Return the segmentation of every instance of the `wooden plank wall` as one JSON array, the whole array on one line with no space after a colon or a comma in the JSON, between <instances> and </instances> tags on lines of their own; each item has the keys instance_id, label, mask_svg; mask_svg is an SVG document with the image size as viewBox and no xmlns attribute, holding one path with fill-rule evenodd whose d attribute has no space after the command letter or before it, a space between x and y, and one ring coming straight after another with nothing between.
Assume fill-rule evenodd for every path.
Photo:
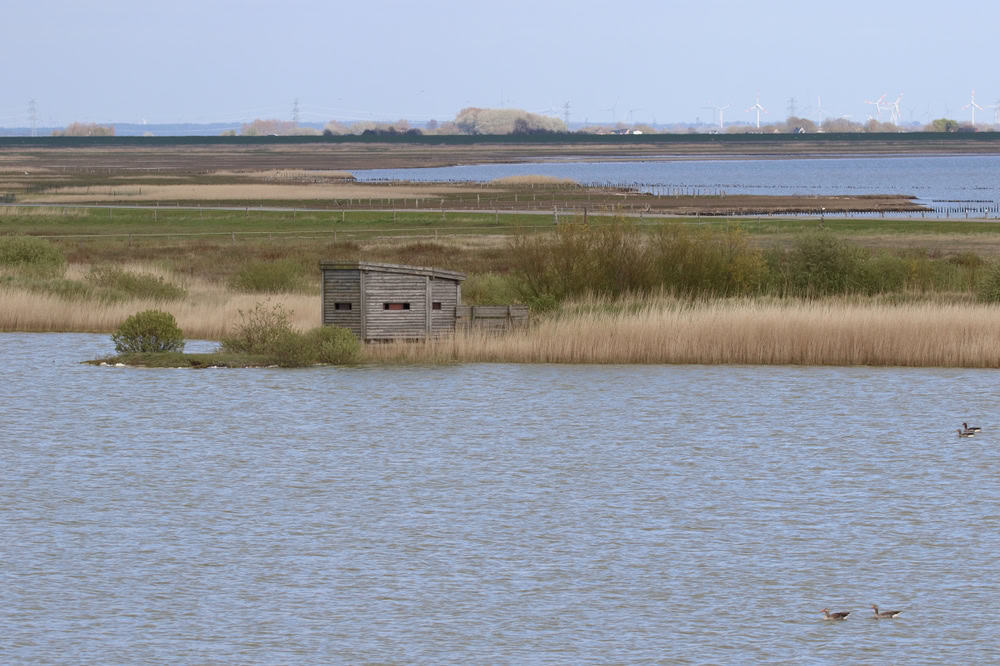
<instances>
[{"instance_id":1,"label":"wooden plank wall","mask_svg":"<svg viewBox=\"0 0 1000 666\"><path fill-rule=\"evenodd\" d=\"M431 310L431 331L434 336L451 334L455 331L456 313L459 302L458 281L431 277L431 302L441 302L441 310Z\"/></svg>"},{"instance_id":2,"label":"wooden plank wall","mask_svg":"<svg viewBox=\"0 0 1000 666\"><path fill-rule=\"evenodd\" d=\"M383 273L368 270L365 275L365 328L367 340L411 339L425 339L427 332L427 317L430 304L427 300L427 277L422 275L410 275L399 273ZM402 303L410 303L410 310L384 310L384 303Z\"/></svg>"},{"instance_id":3,"label":"wooden plank wall","mask_svg":"<svg viewBox=\"0 0 1000 666\"><path fill-rule=\"evenodd\" d=\"M460 306L456 309L456 326L461 327L500 332L513 328L527 325L529 320L529 308L525 305L479 306Z\"/></svg>"},{"instance_id":4,"label":"wooden plank wall","mask_svg":"<svg viewBox=\"0 0 1000 666\"><path fill-rule=\"evenodd\" d=\"M346 327L364 341L399 339L425 339L429 334L435 336L452 334L455 330L457 311L460 306L460 282L438 277L372 270L331 268L323 270L322 324ZM409 303L410 310L385 310L384 303ZM351 303L351 310L336 310L335 303ZM432 302L441 302L441 310L433 310Z\"/></svg>"},{"instance_id":5,"label":"wooden plank wall","mask_svg":"<svg viewBox=\"0 0 1000 666\"><path fill-rule=\"evenodd\" d=\"M322 324L347 328L363 339L362 307L361 290L361 272L357 270L323 270L323 281ZM352 304L352 309L348 311L335 311L335 304L339 302L348 302Z\"/></svg>"}]
</instances>

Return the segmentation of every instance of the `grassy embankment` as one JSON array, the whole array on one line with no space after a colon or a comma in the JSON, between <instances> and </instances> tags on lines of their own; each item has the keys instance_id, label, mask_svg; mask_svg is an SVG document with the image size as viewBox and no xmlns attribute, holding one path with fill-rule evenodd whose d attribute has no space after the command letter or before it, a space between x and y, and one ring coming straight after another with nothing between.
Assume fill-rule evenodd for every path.
<instances>
[{"instance_id":1,"label":"grassy embankment","mask_svg":"<svg viewBox=\"0 0 1000 666\"><path fill-rule=\"evenodd\" d=\"M106 209L0 210L0 234L44 236L60 258L47 267L6 265L0 278L0 330L112 330L129 314L155 306L172 312L189 338L222 339L240 315L265 299L285 307L297 328L312 328L319 320L318 262L322 259L361 259L447 267L471 274L462 291L467 303L528 301L543 311L532 329L501 337L466 335L427 345L378 345L364 350L370 360L415 361L646 362L946 365L998 367L996 307L981 301L989 292L1000 235L990 222L854 219L825 221L826 233L815 235L816 220L765 218L624 220L564 215L557 233L551 222L534 215L435 211L297 211L293 214L262 211ZM519 233L532 227L541 234Z\"/></svg>"}]
</instances>

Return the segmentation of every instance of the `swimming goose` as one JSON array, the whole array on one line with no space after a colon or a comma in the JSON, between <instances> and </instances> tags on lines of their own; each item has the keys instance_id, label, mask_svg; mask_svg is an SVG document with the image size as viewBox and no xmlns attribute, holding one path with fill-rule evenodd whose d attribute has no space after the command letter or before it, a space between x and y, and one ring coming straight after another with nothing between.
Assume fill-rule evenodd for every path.
<instances>
[{"instance_id":1,"label":"swimming goose","mask_svg":"<svg viewBox=\"0 0 1000 666\"><path fill-rule=\"evenodd\" d=\"M963 429L970 432L977 433L981 431L980 427L973 426L969 427L967 423L963 422Z\"/></svg>"},{"instance_id":2,"label":"swimming goose","mask_svg":"<svg viewBox=\"0 0 1000 666\"><path fill-rule=\"evenodd\" d=\"M872 603L872 608L874 612L875 619L893 619L903 611L879 611L878 606Z\"/></svg>"},{"instance_id":3,"label":"swimming goose","mask_svg":"<svg viewBox=\"0 0 1000 666\"><path fill-rule=\"evenodd\" d=\"M840 621L845 620L850 613L850 611L846 612L838 612L830 613L828 609L823 609L821 611L824 615L824 620L835 620Z\"/></svg>"},{"instance_id":4,"label":"swimming goose","mask_svg":"<svg viewBox=\"0 0 1000 666\"><path fill-rule=\"evenodd\" d=\"M962 438L965 437L973 437L975 433L973 431L969 430L964 431L961 429L957 429L958 437Z\"/></svg>"}]
</instances>

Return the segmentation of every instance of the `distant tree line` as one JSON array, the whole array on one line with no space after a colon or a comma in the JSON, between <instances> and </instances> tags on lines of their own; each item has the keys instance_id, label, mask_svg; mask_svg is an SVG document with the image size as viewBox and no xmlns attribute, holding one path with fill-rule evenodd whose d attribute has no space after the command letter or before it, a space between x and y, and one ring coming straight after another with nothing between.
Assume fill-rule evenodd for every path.
<instances>
[{"instance_id":1,"label":"distant tree line","mask_svg":"<svg viewBox=\"0 0 1000 666\"><path fill-rule=\"evenodd\" d=\"M73 122L68 125L62 130L58 129L52 131L52 136L71 136L75 137L88 136L115 136L115 129L113 125L109 125L105 126L94 123L87 123Z\"/></svg>"},{"instance_id":2,"label":"distant tree line","mask_svg":"<svg viewBox=\"0 0 1000 666\"><path fill-rule=\"evenodd\" d=\"M223 136L309 136L313 135L340 136L414 136L426 134L440 136L454 135L458 136L495 135L528 136L570 133L564 120L517 109L497 109L468 107L461 110L452 121L429 120L420 128L411 126L409 120L344 122L331 119L322 130L279 119L256 119L241 126L239 130L227 130ZM913 124L904 126L869 118L865 123L855 122L843 117L825 119L820 123L801 116L789 116L783 121L755 127L747 124L729 124L723 129L709 129L731 134L862 133L933 132L960 133L984 130L1000 130L999 126L962 122L948 118L938 118L923 126ZM706 133L705 126L675 125L667 127L638 123L629 125L620 122L613 125L590 125L573 130L577 134L649 134ZM52 136L81 137L115 136L114 125L73 122L64 128L52 131Z\"/></svg>"}]
</instances>

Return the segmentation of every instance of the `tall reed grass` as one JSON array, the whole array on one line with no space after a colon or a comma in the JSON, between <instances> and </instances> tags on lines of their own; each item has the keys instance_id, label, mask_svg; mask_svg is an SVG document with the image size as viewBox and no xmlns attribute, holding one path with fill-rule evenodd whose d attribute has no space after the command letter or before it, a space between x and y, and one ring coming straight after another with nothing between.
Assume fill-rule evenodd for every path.
<instances>
[{"instance_id":1,"label":"tall reed grass","mask_svg":"<svg viewBox=\"0 0 1000 666\"><path fill-rule=\"evenodd\" d=\"M527 330L495 335L474 332L457 334L454 338L419 344L394 343L366 347L368 360L383 362L447 362L694 364L932 366L1000 368L1000 307L990 305L921 303L898 305L849 299L781 301L743 298L692 302L688 301L633 302L626 307L598 300L578 309L578 314L546 317Z\"/></svg>"},{"instance_id":2,"label":"tall reed grass","mask_svg":"<svg viewBox=\"0 0 1000 666\"><path fill-rule=\"evenodd\" d=\"M172 313L187 338L220 340L240 321L240 311L250 310L264 300L280 303L291 315L291 322L298 328L307 329L317 326L321 321L321 304L318 296L298 294L272 294L265 299L257 295L235 293L222 288L200 288L196 285L185 300L165 304L160 300L141 299L113 302L96 302L89 300L68 300L53 294L42 294L7 286L0 286L0 331L52 332L112 332L129 316L143 310L158 309Z\"/></svg>"}]
</instances>

